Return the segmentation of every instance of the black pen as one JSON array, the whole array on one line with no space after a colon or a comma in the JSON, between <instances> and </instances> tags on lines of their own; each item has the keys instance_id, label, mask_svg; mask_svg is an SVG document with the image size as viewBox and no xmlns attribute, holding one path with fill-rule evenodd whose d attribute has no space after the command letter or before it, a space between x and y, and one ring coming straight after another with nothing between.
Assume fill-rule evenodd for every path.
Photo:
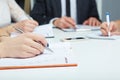
<instances>
[{"instance_id":1,"label":"black pen","mask_svg":"<svg viewBox=\"0 0 120 80\"><path fill-rule=\"evenodd\" d=\"M53 50L49 48L49 44L48 43L46 47L43 43L37 41L37 42L42 44L45 48L46 49L51 52L53 53L54 51ZM24 31L19 28L13 27L14 29L21 33L24 33Z\"/></svg>"},{"instance_id":2,"label":"black pen","mask_svg":"<svg viewBox=\"0 0 120 80\"><path fill-rule=\"evenodd\" d=\"M83 37L74 37L72 38L65 38L65 40L73 40L82 39L86 39Z\"/></svg>"}]
</instances>

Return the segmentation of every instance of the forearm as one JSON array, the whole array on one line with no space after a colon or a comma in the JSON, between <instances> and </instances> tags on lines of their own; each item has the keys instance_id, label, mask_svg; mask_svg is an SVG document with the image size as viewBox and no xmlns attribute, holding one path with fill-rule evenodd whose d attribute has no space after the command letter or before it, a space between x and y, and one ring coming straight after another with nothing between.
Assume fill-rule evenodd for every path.
<instances>
[{"instance_id":1,"label":"forearm","mask_svg":"<svg viewBox=\"0 0 120 80\"><path fill-rule=\"evenodd\" d=\"M8 0L8 2L10 10L11 15L13 20L17 22L20 21L24 20L29 19L24 11L15 1L16 0Z\"/></svg>"}]
</instances>

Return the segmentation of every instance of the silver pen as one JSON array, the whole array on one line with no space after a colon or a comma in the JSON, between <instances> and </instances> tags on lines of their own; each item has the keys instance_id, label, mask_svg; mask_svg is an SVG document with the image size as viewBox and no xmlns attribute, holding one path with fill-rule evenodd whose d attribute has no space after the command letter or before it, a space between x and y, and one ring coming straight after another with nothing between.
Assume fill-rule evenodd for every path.
<instances>
[{"instance_id":1,"label":"silver pen","mask_svg":"<svg viewBox=\"0 0 120 80\"><path fill-rule=\"evenodd\" d=\"M37 42L42 44L45 48L47 50L53 53L55 52L53 50L49 48L49 44L48 43L46 47L43 43L37 41ZM24 33L24 31L19 28L13 27L15 30L21 33Z\"/></svg>"},{"instance_id":2,"label":"silver pen","mask_svg":"<svg viewBox=\"0 0 120 80\"><path fill-rule=\"evenodd\" d=\"M109 12L106 12L106 19L108 28L110 29L110 15ZM112 36L111 35L110 30L108 32L108 37Z\"/></svg>"}]
</instances>

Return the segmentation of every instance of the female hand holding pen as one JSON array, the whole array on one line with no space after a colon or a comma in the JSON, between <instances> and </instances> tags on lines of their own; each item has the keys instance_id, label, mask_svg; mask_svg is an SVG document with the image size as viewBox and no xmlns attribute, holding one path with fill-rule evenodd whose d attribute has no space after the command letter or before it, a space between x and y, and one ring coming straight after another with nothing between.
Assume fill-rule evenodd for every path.
<instances>
[{"instance_id":1,"label":"female hand holding pen","mask_svg":"<svg viewBox=\"0 0 120 80\"><path fill-rule=\"evenodd\" d=\"M37 55L38 55L43 52L45 47L42 45L47 45L47 42L44 37L40 36L41 35L37 35L30 33L24 33L18 36L13 38L7 37L3 37L3 39L1 39L0 48L0 57L3 58L7 57L10 58L8 57L17 58L26 58L33 57ZM37 42L36 41L42 42L41 43L41 44Z\"/></svg>"},{"instance_id":2,"label":"female hand holding pen","mask_svg":"<svg viewBox=\"0 0 120 80\"><path fill-rule=\"evenodd\" d=\"M34 20L25 20L18 22L14 24L11 25L17 28L19 28L25 32L32 32L35 28L36 27L38 26L38 22Z\"/></svg>"},{"instance_id":3,"label":"female hand holding pen","mask_svg":"<svg viewBox=\"0 0 120 80\"><path fill-rule=\"evenodd\" d=\"M107 22L102 23L101 25L101 29L102 35L107 36L108 36L108 32L110 32L110 35L120 35L120 24L119 26L120 22L120 21L112 21L114 22L110 22L109 28Z\"/></svg>"}]
</instances>

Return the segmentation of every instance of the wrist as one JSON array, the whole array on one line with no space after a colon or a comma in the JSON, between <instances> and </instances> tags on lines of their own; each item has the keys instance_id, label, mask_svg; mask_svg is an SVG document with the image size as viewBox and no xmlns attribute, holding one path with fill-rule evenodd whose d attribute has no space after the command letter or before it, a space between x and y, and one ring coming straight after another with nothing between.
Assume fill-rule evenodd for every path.
<instances>
[{"instance_id":1,"label":"wrist","mask_svg":"<svg viewBox=\"0 0 120 80\"><path fill-rule=\"evenodd\" d=\"M0 37L7 36L5 37L9 37L12 31L13 33L15 30L12 25L5 27L0 29Z\"/></svg>"},{"instance_id":2,"label":"wrist","mask_svg":"<svg viewBox=\"0 0 120 80\"><path fill-rule=\"evenodd\" d=\"M57 26L53 23L59 18L54 18L50 20L49 24L52 24L53 27L55 27Z\"/></svg>"},{"instance_id":3,"label":"wrist","mask_svg":"<svg viewBox=\"0 0 120 80\"><path fill-rule=\"evenodd\" d=\"M55 20L54 19L53 24L56 26L54 27L58 27L59 21L60 23L59 18Z\"/></svg>"},{"instance_id":4,"label":"wrist","mask_svg":"<svg viewBox=\"0 0 120 80\"><path fill-rule=\"evenodd\" d=\"M57 26L57 19L53 21L53 25Z\"/></svg>"},{"instance_id":5,"label":"wrist","mask_svg":"<svg viewBox=\"0 0 120 80\"><path fill-rule=\"evenodd\" d=\"M5 29L0 29L0 39L2 37L6 37L10 36L10 35L6 29L4 28Z\"/></svg>"},{"instance_id":6,"label":"wrist","mask_svg":"<svg viewBox=\"0 0 120 80\"><path fill-rule=\"evenodd\" d=\"M11 25L7 27L7 31L9 35L13 32L15 31L14 26L16 25L12 24Z\"/></svg>"}]
</instances>

